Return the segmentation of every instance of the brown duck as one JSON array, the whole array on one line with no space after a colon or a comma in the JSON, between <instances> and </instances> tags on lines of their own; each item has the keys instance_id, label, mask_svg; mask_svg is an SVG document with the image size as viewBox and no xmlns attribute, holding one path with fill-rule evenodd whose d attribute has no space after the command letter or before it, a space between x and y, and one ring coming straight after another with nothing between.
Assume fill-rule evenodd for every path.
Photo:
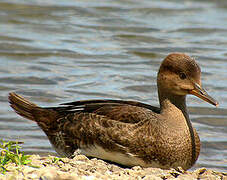
<instances>
[{"instance_id":1,"label":"brown duck","mask_svg":"<svg viewBox=\"0 0 227 180\"><path fill-rule=\"evenodd\" d=\"M9 101L13 109L20 115L37 123L46 134L53 146L59 154L63 156L72 157L75 152L83 154L90 157L95 157L114 162L127 166L157 167L165 169L181 167L186 170L193 166L198 157L200 150L200 141L196 130L192 127L187 110L185 98L187 94L192 94L216 106L219 103L210 97L201 86L201 71L194 59L185 54L179 53L172 53L165 58L161 65L158 73L157 82L160 108L155 107L142 103L133 101L111 100L93 100L77 101L63 104L59 107L40 107L34 104L14 93L9 93Z\"/></svg>"}]
</instances>

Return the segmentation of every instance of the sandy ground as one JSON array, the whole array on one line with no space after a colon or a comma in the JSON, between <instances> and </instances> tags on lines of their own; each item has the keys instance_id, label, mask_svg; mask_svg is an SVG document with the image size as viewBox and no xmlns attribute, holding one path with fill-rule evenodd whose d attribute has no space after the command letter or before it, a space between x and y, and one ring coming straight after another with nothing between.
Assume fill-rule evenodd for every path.
<instances>
[{"instance_id":1,"label":"sandy ground","mask_svg":"<svg viewBox=\"0 0 227 180\"><path fill-rule=\"evenodd\" d=\"M32 159L31 165L16 166L16 165L12 163L8 164L7 169L9 171L4 174L0 174L0 179L3 180L7 179L14 180L26 179L43 180L88 180L103 179L107 180L111 179L118 180L118 179L125 180L132 180L134 179L139 180L141 179L146 180L179 179L206 179L215 180L220 179L227 180L227 173L217 172L203 168L192 171L185 171L180 168L177 170L172 169L170 170L164 170L156 168L142 168L138 166L131 168L123 168L116 165L112 164L106 162L95 158L89 159L83 155L76 155L73 159L63 158L60 159L56 157L52 156L48 156L42 157L38 155L32 155L30 159Z\"/></svg>"}]
</instances>

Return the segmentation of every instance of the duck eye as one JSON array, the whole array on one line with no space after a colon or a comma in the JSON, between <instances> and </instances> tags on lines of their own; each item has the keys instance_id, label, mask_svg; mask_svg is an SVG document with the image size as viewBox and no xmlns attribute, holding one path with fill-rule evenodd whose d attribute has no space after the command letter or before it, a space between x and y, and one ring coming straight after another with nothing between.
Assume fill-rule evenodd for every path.
<instances>
[{"instance_id":1,"label":"duck eye","mask_svg":"<svg viewBox=\"0 0 227 180\"><path fill-rule=\"evenodd\" d=\"M186 79L186 74L182 72L179 74L180 79L181 78L182 79Z\"/></svg>"}]
</instances>

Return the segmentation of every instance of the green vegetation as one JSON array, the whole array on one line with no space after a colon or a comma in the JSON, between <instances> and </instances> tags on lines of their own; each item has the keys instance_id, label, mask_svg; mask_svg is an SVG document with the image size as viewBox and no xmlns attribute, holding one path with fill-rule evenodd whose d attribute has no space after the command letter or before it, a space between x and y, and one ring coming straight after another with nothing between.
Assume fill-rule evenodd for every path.
<instances>
[{"instance_id":1,"label":"green vegetation","mask_svg":"<svg viewBox=\"0 0 227 180\"><path fill-rule=\"evenodd\" d=\"M26 165L31 163L31 160L29 159L30 155L24 155L24 152L22 152L18 149L22 148L17 144L22 144L22 142L9 141L7 142L1 139L0 142L0 173L4 173L3 174L7 171L7 169L6 165L9 163L14 163L17 165Z\"/></svg>"},{"instance_id":2,"label":"green vegetation","mask_svg":"<svg viewBox=\"0 0 227 180\"><path fill-rule=\"evenodd\" d=\"M58 161L62 161L62 158L54 157L52 158L52 162L50 162L54 164L60 162Z\"/></svg>"}]
</instances>

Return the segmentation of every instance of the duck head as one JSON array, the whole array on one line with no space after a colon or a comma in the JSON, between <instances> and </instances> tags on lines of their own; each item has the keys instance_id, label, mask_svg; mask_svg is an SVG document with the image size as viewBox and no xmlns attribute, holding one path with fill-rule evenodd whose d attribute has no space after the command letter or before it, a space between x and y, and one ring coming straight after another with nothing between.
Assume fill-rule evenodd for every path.
<instances>
[{"instance_id":1,"label":"duck head","mask_svg":"<svg viewBox=\"0 0 227 180\"><path fill-rule=\"evenodd\" d=\"M159 97L163 95L164 94L169 94L169 96L177 97L178 96L186 96L187 94L191 94L196 96L205 101L213 105L218 106L218 102L208 95L206 91L202 88L201 79L201 72L200 68L193 58L185 54L181 53L172 53L167 56L162 63L159 70L158 75L157 82L159 94Z\"/></svg>"}]
</instances>

